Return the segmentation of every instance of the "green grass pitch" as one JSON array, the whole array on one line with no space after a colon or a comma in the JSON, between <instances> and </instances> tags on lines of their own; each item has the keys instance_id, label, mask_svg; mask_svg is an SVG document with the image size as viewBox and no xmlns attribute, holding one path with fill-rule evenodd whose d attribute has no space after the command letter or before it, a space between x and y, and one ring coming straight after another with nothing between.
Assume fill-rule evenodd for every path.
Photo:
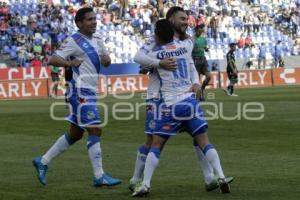
<instances>
[{"instance_id":1,"label":"green grass pitch","mask_svg":"<svg viewBox=\"0 0 300 200\"><path fill-rule=\"evenodd\" d=\"M148 199L164 200L216 200L220 199L241 200L295 200L300 199L300 130L300 86L285 87L262 88L252 89L238 89L237 92L240 96L236 98L226 96L222 90L208 90L209 95L208 102L214 102L220 108L222 103L224 116L233 116L236 112L238 104L242 106L249 102L258 102L262 104L264 109L264 119L256 121L247 120L243 117L239 120L225 120L221 118L209 121L209 133L210 139L217 149L226 175L236 177L231 185L232 194L221 195L217 190L208 193L204 189L203 177L193 150L190 136L184 133L170 139L161 156L160 163L152 180L152 189ZM32 158L45 152L61 134L67 130L68 122L51 120L49 113L50 107L57 100L0 101L0 200L36 200L56 199L71 200L115 200L132 199L131 194L127 188L129 180L132 174L136 155L136 150L143 141L144 113L143 109L139 112L141 116L139 120L122 121L113 119L110 112L108 125L103 129L102 146L104 170L123 181L121 185L111 188L93 188L92 183L92 170L88 157L86 147L86 136L50 164L47 179L48 183L45 187L40 185L36 177L36 173L31 162ZM107 103L110 107L119 100L112 97L108 97L100 101ZM64 116L67 112L64 106L55 108L55 113L59 116ZM137 94L134 98L128 101L132 103L142 103L141 95ZM211 105L204 106L207 115L213 110ZM129 116L123 112L122 116ZM252 113L252 117L258 115Z\"/></svg>"}]
</instances>

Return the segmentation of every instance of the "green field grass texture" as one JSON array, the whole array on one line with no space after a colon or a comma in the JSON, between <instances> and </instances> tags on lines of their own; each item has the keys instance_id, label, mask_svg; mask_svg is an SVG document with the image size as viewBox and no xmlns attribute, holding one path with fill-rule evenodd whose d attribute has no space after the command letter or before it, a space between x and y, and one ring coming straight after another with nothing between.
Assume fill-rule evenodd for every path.
<instances>
[{"instance_id":1,"label":"green field grass texture","mask_svg":"<svg viewBox=\"0 0 300 200\"><path fill-rule=\"evenodd\" d=\"M186 200L194 199L213 200L223 199L246 200L295 200L300 199L300 144L300 87L296 86L286 87L260 88L254 89L238 89L239 98L227 97L222 90L207 90L209 97L208 102L213 102L218 105L223 104L223 112L228 116L233 116L236 112L237 104L244 105L249 102L260 102L264 107L264 119L257 121L246 120L242 116L241 120L225 120L221 118L209 121L209 133L210 139L217 149L226 175L236 177L231 185L232 194L221 195L217 190L208 193L204 189L204 183L197 159L193 151L191 137L184 133L170 139L161 156L160 163L153 177L151 192L147 199ZM36 177L36 173L31 162L32 158L45 152L61 134L67 130L68 124L64 121L55 121L50 118L49 112L51 104L58 101L53 99L44 100L0 101L0 200L25 199L39 199L90 200L94 199L105 200L115 200L132 199L131 194L127 188L129 180L132 174L138 146L144 141L143 131L145 115L143 108L139 120L130 120L124 121L114 120L111 113L108 117L108 125L103 129L102 146L104 170L123 181L121 185L111 188L93 188L92 183L92 169L88 157L86 147L86 136L50 164L47 179L48 183L45 187L40 185ZM107 103L110 108L119 100L112 97L108 97L100 101ZM63 117L67 112L66 107L62 106L55 109L56 114ZM133 99L121 101L135 103L142 103L141 94L137 94ZM207 112L213 108L207 104L203 109Z\"/></svg>"}]
</instances>

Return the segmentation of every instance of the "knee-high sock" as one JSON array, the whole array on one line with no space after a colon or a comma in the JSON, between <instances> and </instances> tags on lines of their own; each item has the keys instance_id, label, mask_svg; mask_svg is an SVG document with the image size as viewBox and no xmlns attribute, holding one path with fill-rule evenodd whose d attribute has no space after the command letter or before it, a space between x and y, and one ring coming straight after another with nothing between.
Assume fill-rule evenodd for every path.
<instances>
[{"instance_id":1,"label":"knee-high sock","mask_svg":"<svg viewBox=\"0 0 300 200\"><path fill-rule=\"evenodd\" d=\"M145 162L150 149L151 148L147 148L143 145L139 147L137 154L133 176L131 179L132 182L136 182L142 179L143 172L145 167Z\"/></svg>"},{"instance_id":2,"label":"knee-high sock","mask_svg":"<svg viewBox=\"0 0 300 200\"><path fill-rule=\"evenodd\" d=\"M102 157L100 143L100 138L99 136L91 135L88 137L87 145L88 153L92 166L94 174L94 177L97 179L101 177L104 173L102 165Z\"/></svg>"},{"instance_id":3,"label":"knee-high sock","mask_svg":"<svg viewBox=\"0 0 300 200\"><path fill-rule=\"evenodd\" d=\"M199 146L194 146L194 150L199 161L203 174L205 181L206 185L207 184L211 183L214 178L214 172L212 167L205 156L203 152L200 148Z\"/></svg>"},{"instance_id":4,"label":"knee-high sock","mask_svg":"<svg viewBox=\"0 0 300 200\"><path fill-rule=\"evenodd\" d=\"M151 180L153 175L154 171L158 165L159 164L160 150L161 149L155 148L151 148L146 159L145 165L144 174L143 184L147 186L148 187L150 187Z\"/></svg>"},{"instance_id":5,"label":"knee-high sock","mask_svg":"<svg viewBox=\"0 0 300 200\"><path fill-rule=\"evenodd\" d=\"M53 159L65 151L71 145L75 142L70 137L68 133L65 133L65 134L58 138L57 140L47 152L42 156L42 161L41 159L42 164L47 165L51 162L52 158Z\"/></svg>"},{"instance_id":6,"label":"knee-high sock","mask_svg":"<svg viewBox=\"0 0 300 200\"><path fill-rule=\"evenodd\" d=\"M211 165L215 171L219 178L225 178L220 162L220 160L218 154L216 150L212 144L208 144L204 147L203 152L204 154Z\"/></svg>"}]
</instances>

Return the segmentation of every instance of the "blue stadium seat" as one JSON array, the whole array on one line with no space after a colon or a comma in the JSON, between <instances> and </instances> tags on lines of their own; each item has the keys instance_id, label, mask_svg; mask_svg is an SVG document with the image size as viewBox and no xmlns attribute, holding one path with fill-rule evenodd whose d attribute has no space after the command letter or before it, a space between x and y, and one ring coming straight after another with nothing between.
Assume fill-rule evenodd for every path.
<instances>
[{"instance_id":1,"label":"blue stadium seat","mask_svg":"<svg viewBox=\"0 0 300 200\"><path fill-rule=\"evenodd\" d=\"M8 46L4 46L4 53L9 54L11 50L10 49Z\"/></svg>"},{"instance_id":2,"label":"blue stadium seat","mask_svg":"<svg viewBox=\"0 0 300 200\"><path fill-rule=\"evenodd\" d=\"M151 31L150 30L146 30L144 34L146 37L150 37L151 35Z\"/></svg>"},{"instance_id":3,"label":"blue stadium seat","mask_svg":"<svg viewBox=\"0 0 300 200\"><path fill-rule=\"evenodd\" d=\"M17 55L16 51L11 50L10 53L10 59L14 60L17 59Z\"/></svg>"},{"instance_id":4,"label":"blue stadium seat","mask_svg":"<svg viewBox=\"0 0 300 200\"><path fill-rule=\"evenodd\" d=\"M109 31L114 31L115 30L115 26L112 24L110 24L109 27Z\"/></svg>"},{"instance_id":5,"label":"blue stadium seat","mask_svg":"<svg viewBox=\"0 0 300 200\"><path fill-rule=\"evenodd\" d=\"M217 45L222 44L222 42L220 38L216 38L216 44L219 44Z\"/></svg>"},{"instance_id":6,"label":"blue stadium seat","mask_svg":"<svg viewBox=\"0 0 300 200\"><path fill-rule=\"evenodd\" d=\"M97 20L101 20L101 15L99 14L97 14L96 17Z\"/></svg>"},{"instance_id":7,"label":"blue stadium seat","mask_svg":"<svg viewBox=\"0 0 300 200\"><path fill-rule=\"evenodd\" d=\"M229 43L229 41L227 37L226 37L224 38L223 39L223 43L226 47Z\"/></svg>"},{"instance_id":8,"label":"blue stadium seat","mask_svg":"<svg viewBox=\"0 0 300 200\"><path fill-rule=\"evenodd\" d=\"M215 45L215 41L214 38L208 38L208 44L211 45Z\"/></svg>"}]
</instances>

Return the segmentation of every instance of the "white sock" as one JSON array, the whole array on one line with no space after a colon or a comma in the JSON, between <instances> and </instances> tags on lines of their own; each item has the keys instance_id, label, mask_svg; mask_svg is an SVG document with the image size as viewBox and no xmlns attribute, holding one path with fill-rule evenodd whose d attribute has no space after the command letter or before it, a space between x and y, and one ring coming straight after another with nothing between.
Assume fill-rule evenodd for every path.
<instances>
[{"instance_id":1,"label":"white sock","mask_svg":"<svg viewBox=\"0 0 300 200\"><path fill-rule=\"evenodd\" d=\"M70 138L70 136L66 133L57 139L57 140L49 150L43 155L41 160L42 164L47 165L51 162L52 158L53 159L65 151L68 147L74 143Z\"/></svg>"},{"instance_id":2,"label":"white sock","mask_svg":"<svg viewBox=\"0 0 300 200\"><path fill-rule=\"evenodd\" d=\"M203 174L205 181L206 185L207 184L211 183L214 179L214 172L212 167L206 158L199 146L194 146L194 150L199 161Z\"/></svg>"},{"instance_id":3,"label":"white sock","mask_svg":"<svg viewBox=\"0 0 300 200\"><path fill-rule=\"evenodd\" d=\"M134 171L132 179L131 177L131 182L135 183L141 179L142 179L143 172L145 167L145 162L147 157L148 151L149 153L150 148L145 148L143 145L138 149L137 156L135 164L135 168Z\"/></svg>"},{"instance_id":4,"label":"white sock","mask_svg":"<svg viewBox=\"0 0 300 200\"><path fill-rule=\"evenodd\" d=\"M158 165L159 163L160 150L156 148L151 148L148 154L145 164L144 174L143 185L145 185L150 188L150 184L154 171Z\"/></svg>"},{"instance_id":5,"label":"white sock","mask_svg":"<svg viewBox=\"0 0 300 200\"><path fill-rule=\"evenodd\" d=\"M102 157L100 143L100 138L99 136L91 135L89 136L88 137L87 146L88 150L88 154L91 162L94 174L94 177L97 179L101 177L104 173L102 166Z\"/></svg>"},{"instance_id":6,"label":"white sock","mask_svg":"<svg viewBox=\"0 0 300 200\"><path fill-rule=\"evenodd\" d=\"M220 162L220 160L217 152L214 147L210 144L209 144L207 145L206 145L203 151L207 159L210 163L211 165L214 169L216 173L219 178L225 178Z\"/></svg>"}]
</instances>

